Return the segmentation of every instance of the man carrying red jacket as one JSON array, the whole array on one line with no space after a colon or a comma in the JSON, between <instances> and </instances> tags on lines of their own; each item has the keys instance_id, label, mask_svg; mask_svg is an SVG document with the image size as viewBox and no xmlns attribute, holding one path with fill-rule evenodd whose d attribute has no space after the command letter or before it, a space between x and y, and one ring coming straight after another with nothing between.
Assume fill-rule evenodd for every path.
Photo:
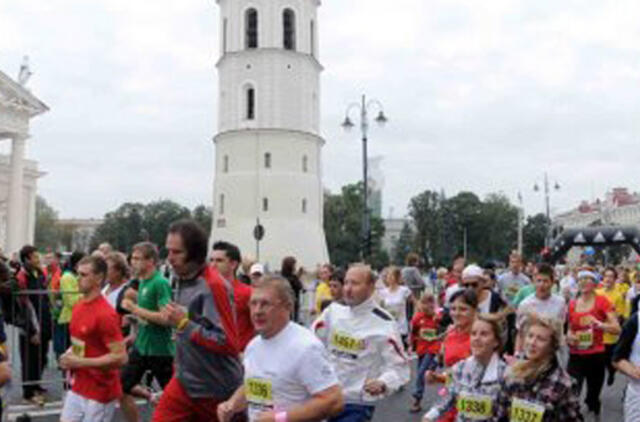
<instances>
[{"instance_id":1,"label":"man carrying red jacket","mask_svg":"<svg viewBox=\"0 0 640 422\"><path fill-rule=\"evenodd\" d=\"M198 224L190 220L180 220L170 226L166 242L169 262L178 278L175 302L168 305L162 310L164 317L176 327L176 352L173 377L165 389L153 415L152 422L217 421L217 405L228 399L242 383L242 366L240 360L232 287L221 278L215 268L206 266L207 236Z\"/></svg>"},{"instance_id":2,"label":"man carrying red jacket","mask_svg":"<svg viewBox=\"0 0 640 422\"><path fill-rule=\"evenodd\" d=\"M252 288L236 279L236 273L241 261L241 252L237 246L228 242L222 241L218 241L213 244L213 249L211 255L211 261L212 265L217 271L220 277L228 284L232 286L234 295L233 300L235 306L237 330L240 352L243 352L255 334L255 332L251 318L249 306L249 302L252 294Z\"/></svg>"}]
</instances>

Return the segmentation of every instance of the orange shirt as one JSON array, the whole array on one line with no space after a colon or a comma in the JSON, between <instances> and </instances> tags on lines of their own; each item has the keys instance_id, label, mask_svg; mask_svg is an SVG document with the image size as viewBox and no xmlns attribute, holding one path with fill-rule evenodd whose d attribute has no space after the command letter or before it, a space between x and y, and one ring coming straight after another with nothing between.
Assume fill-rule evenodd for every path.
<instances>
[{"instance_id":1,"label":"orange shirt","mask_svg":"<svg viewBox=\"0 0 640 422\"><path fill-rule=\"evenodd\" d=\"M470 333L461 331L454 327L446 335L443 346L444 346L444 361L445 367L449 368L458 362L465 359L471 355L470 342Z\"/></svg>"}]
</instances>

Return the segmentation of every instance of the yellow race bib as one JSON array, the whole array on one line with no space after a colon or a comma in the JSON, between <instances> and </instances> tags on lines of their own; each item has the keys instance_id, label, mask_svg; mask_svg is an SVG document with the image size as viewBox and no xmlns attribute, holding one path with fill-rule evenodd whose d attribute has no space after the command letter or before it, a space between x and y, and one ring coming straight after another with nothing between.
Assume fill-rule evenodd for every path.
<instances>
[{"instance_id":1,"label":"yellow race bib","mask_svg":"<svg viewBox=\"0 0 640 422\"><path fill-rule=\"evenodd\" d=\"M510 422L541 422L546 408L541 404L521 399L515 398L512 399L510 417Z\"/></svg>"},{"instance_id":2,"label":"yellow race bib","mask_svg":"<svg viewBox=\"0 0 640 422\"><path fill-rule=\"evenodd\" d=\"M247 378L245 381L245 394L248 402L255 404L266 405L271 405L273 402L273 394L271 381L259 378Z\"/></svg>"},{"instance_id":3,"label":"yellow race bib","mask_svg":"<svg viewBox=\"0 0 640 422\"><path fill-rule=\"evenodd\" d=\"M590 330L577 331L576 334L579 349L589 349L593 344L593 331L589 329Z\"/></svg>"},{"instance_id":4,"label":"yellow race bib","mask_svg":"<svg viewBox=\"0 0 640 422\"><path fill-rule=\"evenodd\" d=\"M422 328L420 331L420 337L424 340L428 341L432 341L437 339L437 334L436 329L430 328Z\"/></svg>"},{"instance_id":5,"label":"yellow race bib","mask_svg":"<svg viewBox=\"0 0 640 422\"><path fill-rule=\"evenodd\" d=\"M85 351L86 347L85 342L81 340L71 336L71 340L72 352L75 356L80 357L85 357Z\"/></svg>"},{"instance_id":6,"label":"yellow race bib","mask_svg":"<svg viewBox=\"0 0 640 422\"><path fill-rule=\"evenodd\" d=\"M332 347L340 351L351 353L358 353L365 349L365 344L363 340L353 337L348 334L337 331L333 331L330 338L330 343Z\"/></svg>"},{"instance_id":7,"label":"yellow race bib","mask_svg":"<svg viewBox=\"0 0 640 422\"><path fill-rule=\"evenodd\" d=\"M492 406L492 396L463 392L459 394L457 401L457 410L460 415L472 420L487 420L493 415Z\"/></svg>"}]
</instances>

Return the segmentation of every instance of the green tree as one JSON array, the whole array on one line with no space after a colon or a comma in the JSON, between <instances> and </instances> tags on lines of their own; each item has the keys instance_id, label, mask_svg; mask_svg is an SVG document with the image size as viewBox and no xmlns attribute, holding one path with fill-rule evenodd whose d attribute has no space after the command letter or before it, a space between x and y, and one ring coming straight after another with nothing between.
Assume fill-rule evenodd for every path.
<instances>
[{"instance_id":1,"label":"green tree","mask_svg":"<svg viewBox=\"0 0 640 422\"><path fill-rule=\"evenodd\" d=\"M482 204L480 219L481 232L480 242L477 249L480 252L478 257L483 262L490 260L506 260L509 254L517 245L518 208L512 205L506 196L502 194L490 194L485 199Z\"/></svg>"},{"instance_id":2,"label":"green tree","mask_svg":"<svg viewBox=\"0 0 640 422\"><path fill-rule=\"evenodd\" d=\"M490 259L503 259L515 245L517 225L517 210L503 194L490 194L483 201L473 192L461 192L450 198L446 198L443 192L439 194L433 191L428 190L410 199L409 213L416 227L415 248L430 265L449 265L452 257L464 251L466 237L467 255L469 260L482 263Z\"/></svg>"},{"instance_id":3,"label":"green tree","mask_svg":"<svg viewBox=\"0 0 640 422\"><path fill-rule=\"evenodd\" d=\"M400 266L404 264L406 256L412 250L414 243L414 234L412 229L409 223L405 222L401 231L398 238L393 246L393 264Z\"/></svg>"},{"instance_id":4,"label":"green tree","mask_svg":"<svg viewBox=\"0 0 640 422\"><path fill-rule=\"evenodd\" d=\"M207 234L211 233L212 223L212 211L211 207L208 207L204 205L197 205L192 212L192 217L195 221L199 223L206 232Z\"/></svg>"},{"instance_id":5,"label":"green tree","mask_svg":"<svg viewBox=\"0 0 640 422\"><path fill-rule=\"evenodd\" d=\"M101 242L109 242L118 251L129 252L132 245L142 240L149 235L143 232L144 226L143 217L145 205L141 203L125 203L114 211L105 214L104 221L96 230L91 242L91 250L95 249Z\"/></svg>"},{"instance_id":6,"label":"green tree","mask_svg":"<svg viewBox=\"0 0 640 422\"><path fill-rule=\"evenodd\" d=\"M440 262L443 260L443 244L445 243L443 227L442 198L437 192L427 190L411 198L409 205L409 214L413 221L416 229L415 239L414 237L416 251L429 263Z\"/></svg>"},{"instance_id":7,"label":"green tree","mask_svg":"<svg viewBox=\"0 0 640 422\"><path fill-rule=\"evenodd\" d=\"M482 237L483 231L481 222L482 210L483 204L479 197L471 192L460 192L455 196L446 200L446 204L443 210L446 214L444 218L448 217L449 223L447 230L453 237L453 242L450 242L454 247L455 252L464 251L466 237L467 255L471 261L479 261L482 254L482 248L486 247L482 243Z\"/></svg>"},{"instance_id":8,"label":"green tree","mask_svg":"<svg viewBox=\"0 0 640 422\"><path fill-rule=\"evenodd\" d=\"M103 224L97 228L91 242L91 248L95 249L101 242L109 242L118 250L128 252L135 243L146 240L153 242L158 246L163 256L165 251L164 246L168 229L171 223L182 218L191 218L191 213L189 209L175 202L168 200L159 200L148 204L136 203L125 203L115 210L105 215Z\"/></svg>"},{"instance_id":9,"label":"green tree","mask_svg":"<svg viewBox=\"0 0 640 422\"><path fill-rule=\"evenodd\" d=\"M545 238L548 232L550 226L550 222L544 213L539 213L535 215L527 217L526 223L523 228L523 253L526 259L531 260L536 260L545 245Z\"/></svg>"},{"instance_id":10,"label":"green tree","mask_svg":"<svg viewBox=\"0 0 640 422\"><path fill-rule=\"evenodd\" d=\"M339 194L326 194L324 204L324 226L330 258L332 263L339 266L346 266L351 263L361 261L361 253L363 246L362 231L363 205L362 201L363 183L344 185ZM379 217L371 216L371 265L377 268L388 264L389 256L381 249L381 240L384 233L384 226L382 221Z\"/></svg>"},{"instance_id":11,"label":"green tree","mask_svg":"<svg viewBox=\"0 0 640 422\"><path fill-rule=\"evenodd\" d=\"M191 217L191 213L189 209L171 200L158 200L145 205L142 212L143 228L146 232L143 231L142 236L148 235L148 240L159 246L158 247L163 257L165 253L165 242L169 226L173 221Z\"/></svg>"},{"instance_id":12,"label":"green tree","mask_svg":"<svg viewBox=\"0 0 640 422\"><path fill-rule=\"evenodd\" d=\"M34 242L36 247L44 249L51 249L55 250L58 246L60 233L57 226L58 220L58 212L50 206L43 197L38 195L36 198L35 223L35 237Z\"/></svg>"}]
</instances>

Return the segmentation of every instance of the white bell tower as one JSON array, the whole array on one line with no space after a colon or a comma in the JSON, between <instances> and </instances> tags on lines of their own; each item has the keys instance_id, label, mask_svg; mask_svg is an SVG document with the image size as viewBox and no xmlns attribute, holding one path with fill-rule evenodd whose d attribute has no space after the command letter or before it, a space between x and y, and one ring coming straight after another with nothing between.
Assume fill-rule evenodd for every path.
<instances>
[{"instance_id":1,"label":"white bell tower","mask_svg":"<svg viewBox=\"0 0 640 422\"><path fill-rule=\"evenodd\" d=\"M244 255L256 256L257 247L253 232L258 220L266 232L259 246L259 262L268 263L272 271L279 269L282 258L289 255L296 257L298 264L310 269L329 260L323 227L323 188L321 180L321 151L324 141L319 132L319 78L322 68L317 58L317 9L321 0L218 0L220 10L221 56L217 64L219 75L218 132L215 138L215 168L212 240L227 240L238 245Z\"/></svg>"}]
</instances>

